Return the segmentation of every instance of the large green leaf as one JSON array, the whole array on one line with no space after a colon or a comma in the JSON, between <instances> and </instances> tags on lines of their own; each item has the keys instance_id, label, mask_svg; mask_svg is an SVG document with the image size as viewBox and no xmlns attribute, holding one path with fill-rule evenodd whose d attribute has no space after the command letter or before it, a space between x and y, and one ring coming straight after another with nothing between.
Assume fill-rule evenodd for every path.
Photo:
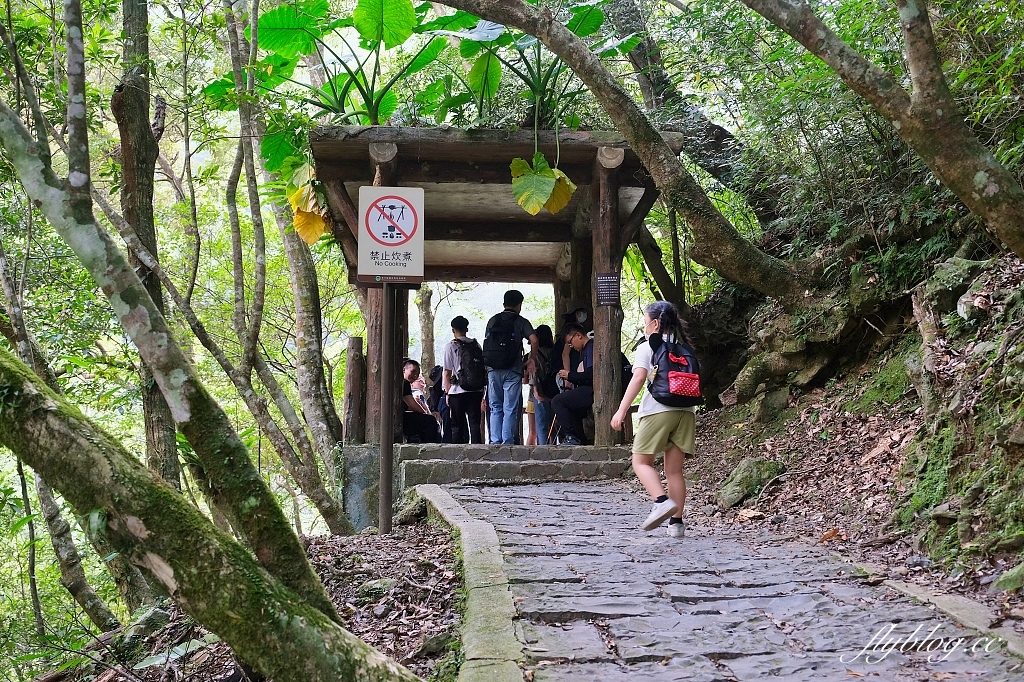
<instances>
[{"instance_id":1,"label":"large green leaf","mask_svg":"<svg viewBox=\"0 0 1024 682\"><path fill-rule=\"evenodd\" d=\"M306 0L302 2L281 5L260 16L258 24L260 48L287 57L310 54L316 51L316 39L323 35L322 31L326 23L325 19L329 10L327 0Z\"/></svg>"},{"instance_id":2,"label":"large green leaf","mask_svg":"<svg viewBox=\"0 0 1024 682\"><path fill-rule=\"evenodd\" d=\"M431 63L447 48L448 44L446 39L438 37L432 40L423 51L418 54L407 67L403 76L408 76L419 71Z\"/></svg>"},{"instance_id":3,"label":"large green leaf","mask_svg":"<svg viewBox=\"0 0 1024 682\"><path fill-rule=\"evenodd\" d=\"M599 30L605 19L604 13L596 7L590 6L582 6L584 7L573 8L573 16L566 26L569 30L579 37L584 37L592 35Z\"/></svg>"},{"instance_id":4,"label":"large green leaf","mask_svg":"<svg viewBox=\"0 0 1024 682\"><path fill-rule=\"evenodd\" d=\"M532 215L539 213L551 196L558 178L555 171L550 168L542 153L538 152L534 157L533 169L525 160L519 158L513 159L510 167L513 177L513 193L519 205Z\"/></svg>"},{"instance_id":5,"label":"large green leaf","mask_svg":"<svg viewBox=\"0 0 1024 682\"><path fill-rule=\"evenodd\" d=\"M378 106L377 118L380 123L384 123L392 116L399 106L399 100L393 89L384 93Z\"/></svg>"},{"instance_id":6,"label":"large green leaf","mask_svg":"<svg viewBox=\"0 0 1024 682\"><path fill-rule=\"evenodd\" d=\"M301 154L295 145L293 131L285 130L281 130L264 135L261 142L261 156L266 160L265 169L272 173L278 172L283 168L290 157L297 157Z\"/></svg>"},{"instance_id":7,"label":"large green leaf","mask_svg":"<svg viewBox=\"0 0 1024 682\"><path fill-rule=\"evenodd\" d=\"M412 34L419 22L416 12L411 0L359 0L353 13L354 24L361 37L372 44L383 42L386 49L390 49L404 43Z\"/></svg>"},{"instance_id":8,"label":"large green leaf","mask_svg":"<svg viewBox=\"0 0 1024 682\"><path fill-rule=\"evenodd\" d=\"M493 53L487 52L478 58L471 69L467 77L467 81L472 92L478 95L482 95L487 98L493 97L496 93L500 83L502 72L500 61Z\"/></svg>"},{"instance_id":9,"label":"large green leaf","mask_svg":"<svg viewBox=\"0 0 1024 682\"><path fill-rule=\"evenodd\" d=\"M454 31L475 26L480 20L476 16L460 10L453 14L439 17L416 28L416 32L432 32L445 30Z\"/></svg>"}]
</instances>

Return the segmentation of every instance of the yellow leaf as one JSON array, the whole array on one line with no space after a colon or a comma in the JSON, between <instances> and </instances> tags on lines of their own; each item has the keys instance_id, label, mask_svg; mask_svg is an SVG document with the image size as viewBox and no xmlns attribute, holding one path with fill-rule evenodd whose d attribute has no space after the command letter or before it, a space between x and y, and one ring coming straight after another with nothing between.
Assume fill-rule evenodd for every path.
<instances>
[{"instance_id":1,"label":"yellow leaf","mask_svg":"<svg viewBox=\"0 0 1024 682\"><path fill-rule=\"evenodd\" d=\"M575 184L560 170L556 168L553 171L556 177L556 181L555 186L550 196L545 203L544 206L552 215L556 214L564 208L569 202L576 189Z\"/></svg>"},{"instance_id":2,"label":"yellow leaf","mask_svg":"<svg viewBox=\"0 0 1024 682\"><path fill-rule=\"evenodd\" d=\"M326 232L327 226L323 217L318 213L302 210L296 210L293 219L293 227L302 239L308 244L312 245Z\"/></svg>"},{"instance_id":3,"label":"yellow leaf","mask_svg":"<svg viewBox=\"0 0 1024 682\"><path fill-rule=\"evenodd\" d=\"M289 202L292 208L293 212L300 211L315 212L318 208L318 203L315 192L311 186L307 184L299 187L293 192L288 195Z\"/></svg>"}]
</instances>

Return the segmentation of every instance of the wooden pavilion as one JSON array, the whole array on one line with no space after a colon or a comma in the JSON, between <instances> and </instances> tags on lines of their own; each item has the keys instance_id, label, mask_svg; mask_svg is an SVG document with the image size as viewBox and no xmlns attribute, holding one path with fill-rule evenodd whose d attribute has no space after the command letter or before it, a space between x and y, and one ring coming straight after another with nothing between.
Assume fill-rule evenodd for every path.
<instances>
[{"instance_id":1,"label":"wooden pavilion","mask_svg":"<svg viewBox=\"0 0 1024 682\"><path fill-rule=\"evenodd\" d=\"M554 216L544 210L532 217L516 203L511 186L510 162L517 157L531 160L536 146L533 130L466 130L447 128L320 127L310 136L317 176L325 186L333 219L332 230L344 253L351 278L355 282L358 224L356 205L360 185L423 187L424 195L425 281L481 281L551 283L557 320L570 299L590 301L595 314L595 414L597 446L613 444L617 434L610 429L609 420L617 406L622 381L617 362L623 313L616 295L624 250L635 238L659 194L646 171L619 133L598 131L559 131L541 131L537 137L538 148L579 187L567 207ZM368 377L380 376L383 311L394 307L398 339L407 339L408 291L399 289L386 306L381 288L367 290L365 308L368 336L366 359ZM346 426L354 430L349 442L380 442L381 381L366 383L365 412L349 413L348 398L358 396L359 386L346 386ZM678 152L680 136L666 134L666 139ZM400 340L394 357L402 357L407 350Z\"/></svg>"}]
</instances>

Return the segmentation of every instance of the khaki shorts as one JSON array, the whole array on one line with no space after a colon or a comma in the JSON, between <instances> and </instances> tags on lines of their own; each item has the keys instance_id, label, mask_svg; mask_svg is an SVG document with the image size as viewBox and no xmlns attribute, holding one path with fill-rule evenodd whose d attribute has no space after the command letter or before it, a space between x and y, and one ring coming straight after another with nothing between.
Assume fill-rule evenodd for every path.
<instances>
[{"instance_id":1,"label":"khaki shorts","mask_svg":"<svg viewBox=\"0 0 1024 682\"><path fill-rule=\"evenodd\" d=\"M632 448L633 454L657 455L663 451L672 443L685 453L693 454L695 445L695 412L688 410L673 410L642 416L639 421Z\"/></svg>"}]
</instances>

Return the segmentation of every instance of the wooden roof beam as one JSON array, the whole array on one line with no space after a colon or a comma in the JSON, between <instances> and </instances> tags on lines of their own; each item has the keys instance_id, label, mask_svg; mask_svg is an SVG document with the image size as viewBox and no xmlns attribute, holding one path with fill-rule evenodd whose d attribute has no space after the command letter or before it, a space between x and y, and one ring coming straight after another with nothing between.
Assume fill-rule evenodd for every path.
<instances>
[{"instance_id":1,"label":"wooden roof beam","mask_svg":"<svg viewBox=\"0 0 1024 682\"><path fill-rule=\"evenodd\" d=\"M570 226L566 223L526 221L505 222L455 221L427 218L424 222L424 239L430 241L483 241L506 242L568 242L571 238Z\"/></svg>"}]
</instances>

